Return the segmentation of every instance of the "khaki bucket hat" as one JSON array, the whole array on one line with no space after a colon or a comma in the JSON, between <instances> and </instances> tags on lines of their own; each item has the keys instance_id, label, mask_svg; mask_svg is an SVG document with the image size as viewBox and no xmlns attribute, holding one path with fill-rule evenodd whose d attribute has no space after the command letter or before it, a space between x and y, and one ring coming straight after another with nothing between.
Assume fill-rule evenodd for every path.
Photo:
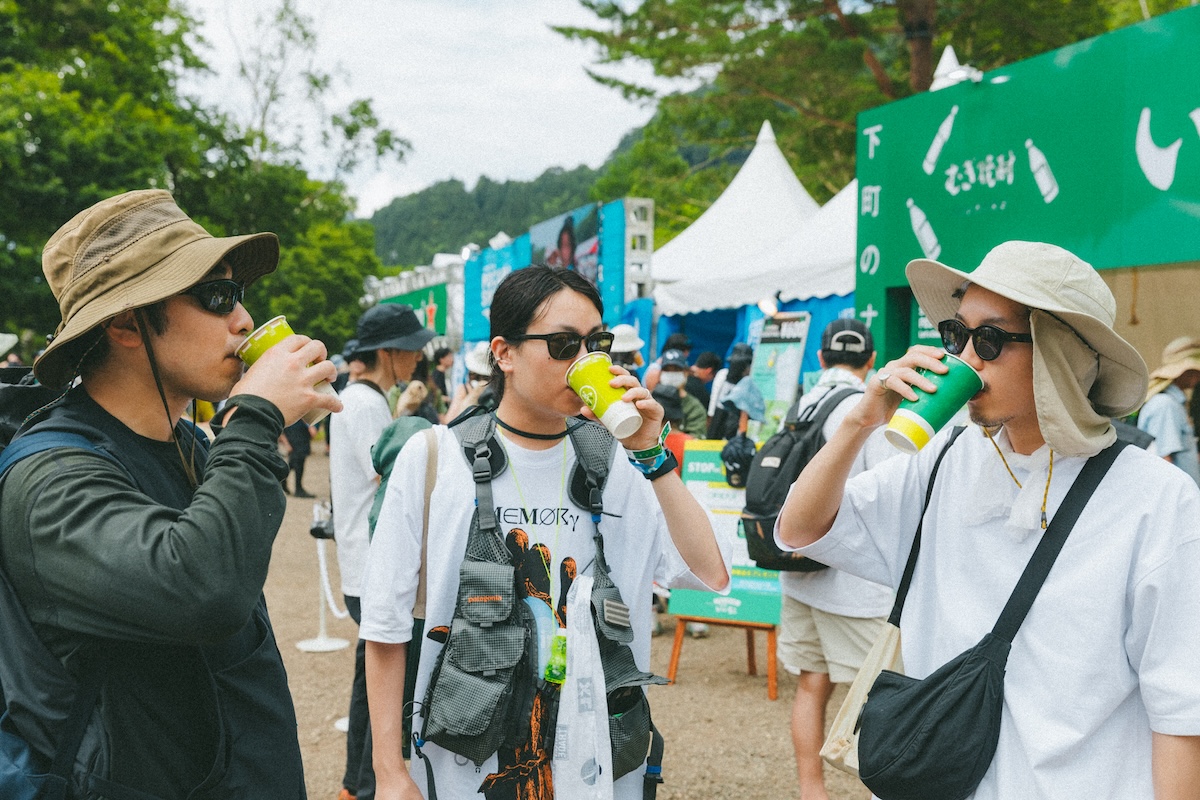
<instances>
[{"instance_id":1,"label":"khaki bucket hat","mask_svg":"<svg viewBox=\"0 0 1200 800\"><path fill-rule=\"evenodd\" d=\"M969 282L1030 308L1034 355L1034 391L1042 434L1054 449L1068 455L1091 455L1110 443L1113 436L1109 418L1127 416L1142 405L1149 380L1147 367L1137 350L1114 331L1117 303L1095 268L1065 249L1046 243L1010 241L993 248L971 274L932 260L918 259L909 263L905 271L917 301L933 325L954 317L960 304L959 289Z\"/></svg>"},{"instance_id":2,"label":"khaki bucket hat","mask_svg":"<svg viewBox=\"0 0 1200 800\"><path fill-rule=\"evenodd\" d=\"M1150 374L1151 379L1146 399L1160 392L1189 370L1200 371L1200 338L1185 336L1171 341L1164 349L1162 356L1162 365Z\"/></svg>"},{"instance_id":3,"label":"khaki bucket hat","mask_svg":"<svg viewBox=\"0 0 1200 800\"><path fill-rule=\"evenodd\" d=\"M42 384L59 389L74 379L82 356L95 339L88 334L105 321L122 312L150 305L175 295L201 281L222 259L230 262L234 279L247 284L275 270L279 259L279 243L274 233L259 233L217 239L188 217L177 205L169 192L162 190L138 190L108 198L77 214L51 237L43 251L43 272L60 307L62 322L34 366L35 375Z\"/></svg>"}]
</instances>

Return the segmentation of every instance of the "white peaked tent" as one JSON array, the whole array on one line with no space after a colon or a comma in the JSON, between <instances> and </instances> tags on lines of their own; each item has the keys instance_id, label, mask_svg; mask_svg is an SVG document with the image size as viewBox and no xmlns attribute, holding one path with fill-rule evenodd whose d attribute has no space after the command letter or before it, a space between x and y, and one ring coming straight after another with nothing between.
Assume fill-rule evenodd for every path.
<instances>
[{"instance_id":1,"label":"white peaked tent","mask_svg":"<svg viewBox=\"0 0 1200 800\"><path fill-rule=\"evenodd\" d=\"M855 288L857 180L853 180L816 213L779 241L740 259L741 267L738 272L685 281L657 287L655 296L661 315L673 315L752 305L779 294L779 300L786 301L849 295Z\"/></svg>"},{"instance_id":2,"label":"white peaked tent","mask_svg":"<svg viewBox=\"0 0 1200 800\"><path fill-rule=\"evenodd\" d=\"M778 147L770 123L764 120L754 148L733 180L717 200L691 225L653 255L651 274L656 283L697 280L709 276L723 276L725 280L736 279L746 263L746 256L786 237L804 220L812 216L820 208L800 183Z\"/></svg>"}]
</instances>

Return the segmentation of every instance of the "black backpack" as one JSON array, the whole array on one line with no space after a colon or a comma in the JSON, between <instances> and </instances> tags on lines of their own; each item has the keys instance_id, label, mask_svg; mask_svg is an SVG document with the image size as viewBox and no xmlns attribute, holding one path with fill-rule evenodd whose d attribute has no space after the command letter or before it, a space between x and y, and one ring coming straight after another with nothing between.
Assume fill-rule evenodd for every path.
<instances>
[{"instance_id":1,"label":"black backpack","mask_svg":"<svg viewBox=\"0 0 1200 800\"><path fill-rule=\"evenodd\" d=\"M745 508L742 515L742 524L750 557L760 568L783 571L812 572L827 569L825 565L795 553L779 550L774 541L774 530L776 519L790 488L803 469L825 443L823 427L829 416L845 398L862 392L858 389L849 388L827 393L821 400L799 412L799 400L785 417L782 429L768 440L755 455L746 478Z\"/></svg>"}]
</instances>

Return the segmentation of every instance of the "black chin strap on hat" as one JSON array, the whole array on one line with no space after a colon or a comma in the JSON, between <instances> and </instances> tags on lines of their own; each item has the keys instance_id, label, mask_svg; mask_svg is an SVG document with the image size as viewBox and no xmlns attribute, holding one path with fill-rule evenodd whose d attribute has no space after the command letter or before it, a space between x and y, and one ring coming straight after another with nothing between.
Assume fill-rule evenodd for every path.
<instances>
[{"instance_id":1,"label":"black chin strap on hat","mask_svg":"<svg viewBox=\"0 0 1200 800\"><path fill-rule=\"evenodd\" d=\"M145 346L151 370L169 425L171 441L175 444L182 466L190 485L194 490L198 485L198 480L195 472L194 461L196 441L195 433L192 434L191 459L185 458L176 433L175 421L171 413L152 348L150 327L143 309L139 308L134 311L143 342Z\"/></svg>"}]
</instances>

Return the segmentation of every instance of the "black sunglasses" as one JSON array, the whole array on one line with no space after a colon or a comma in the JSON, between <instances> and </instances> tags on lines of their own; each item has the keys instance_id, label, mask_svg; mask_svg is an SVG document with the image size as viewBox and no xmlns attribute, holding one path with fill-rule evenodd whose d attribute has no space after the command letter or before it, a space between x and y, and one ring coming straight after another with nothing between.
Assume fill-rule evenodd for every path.
<instances>
[{"instance_id":1,"label":"black sunglasses","mask_svg":"<svg viewBox=\"0 0 1200 800\"><path fill-rule=\"evenodd\" d=\"M951 319L940 322L938 326L944 348L948 353L958 356L964 351L969 337L972 342L975 352L981 360L990 361L998 358L1006 342L1016 342L1033 343L1031 334L1011 333L991 325L985 325L970 329L958 320Z\"/></svg>"},{"instance_id":2,"label":"black sunglasses","mask_svg":"<svg viewBox=\"0 0 1200 800\"><path fill-rule=\"evenodd\" d=\"M504 338L515 341L532 340L542 340L546 342L548 352L551 358L557 360L569 360L576 356L582 343L586 343L587 352L599 352L609 353L614 341L615 336L612 332L604 331L596 332L585 336L572 332L563 331L549 334L524 335Z\"/></svg>"},{"instance_id":3,"label":"black sunglasses","mask_svg":"<svg viewBox=\"0 0 1200 800\"><path fill-rule=\"evenodd\" d=\"M233 312L237 304L243 300L245 292L245 284L229 279L218 279L197 284L180 293L195 298L199 301L203 309L212 313L226 315Z\"/></svg>"}]
</instances>

